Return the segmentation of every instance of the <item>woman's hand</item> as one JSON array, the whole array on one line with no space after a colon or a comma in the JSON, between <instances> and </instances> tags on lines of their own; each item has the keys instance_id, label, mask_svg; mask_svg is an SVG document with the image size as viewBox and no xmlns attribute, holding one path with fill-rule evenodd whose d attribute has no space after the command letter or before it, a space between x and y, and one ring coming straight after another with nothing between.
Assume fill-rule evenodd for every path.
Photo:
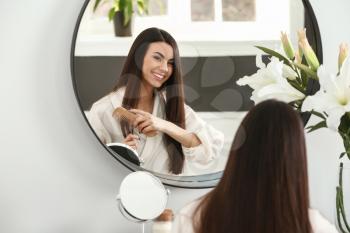
<instances>
[{"instance_id":1,"label":"woman's hand","mask_svg":"<svg viewBox=\"0 0 350 233\"><path fill-rule=\"evenodd\" d=\"M201 144L200 140L196 134L188 132L180 127L169 121L164 120L144 111L136 109L129 110L138 115L134 123L134 127L137 127L140 133L146 134L147 136L151 133L160 131L168 135L180 143L185 147L193 147L197 146Z\"/></svg>"},{"instance_id":2,"label":"woman's hand","mask_svg":"<svg viewBox=\"0 0 350 233\"><path fill-rule=\"evenodd\" d=\"M162 132L166 124L166 121L151 114L142 110L134 109L129 110L137 115L137 117L135 121L134 120L134 125L139 131L141 133L150 135L151 134L156 134L158 130Z\"/></svg>"},{"instance_id":3,"label":"woman's hand","mask_svg":"<svg viewBox=\"0 0 350 233\"><path fill-rule=\"evenodd\" d=\"M133 149L137 150L137 145L139 138L137 135L132 134L128 134L126 138L124 139L122 143L123 143L133 148Z\"/></svg>"}]
</instances>

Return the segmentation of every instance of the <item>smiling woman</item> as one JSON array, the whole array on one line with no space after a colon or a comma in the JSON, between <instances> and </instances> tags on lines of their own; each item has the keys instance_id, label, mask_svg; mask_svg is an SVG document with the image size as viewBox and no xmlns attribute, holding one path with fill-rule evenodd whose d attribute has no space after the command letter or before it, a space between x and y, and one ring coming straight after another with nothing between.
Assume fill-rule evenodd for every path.
<instances>
[{"instance_id":1,"label":"smiling woman","mask_svg":"<svg viewBox=\"0 0 350 233\"><path fill-rule=\"evenodd\" d=\"M224 142L223 134L201 120L191 108L184 104L184 94L180 60L176 42L166 31L156 28L149 28L142 32L135 40L130 50L118 82L111 93L94 103L88 114L89 122L99 138L104 143L121 142L136 150L143 161L142 167L155 172L169 174L197 175L193 168L199 164L204 167L211 166L213 162L220 154ZM131 122L122 119L118 120L113 118L113 111L119 107L123 107L136 115L136 119Z\"/></svg>"},{"instance_id":2,"label":"smiling woman","mask_svg":"<svg viewBox=\"0 0 350 233\"><path fill-rule=\"evenodd\" d=\"M305 26L308 38L318 57L322 59L322 48L316 19L308 0L293 1L284 0L274 4L275 10L270 14L271 0L261 0L249 1L249 11L252 16L246 21L236 21L229 15L235 7L220 0L210 5L214 17L212 21L198 21L191 17L191 6L199 2L194 0L174 1L167 1L165 14L159 16L135 17L134 37L125 38L115 37L112 30L96 31L96 17L91 18L93 1L86 0L77 23L72 45L72 76L78 102L93 132L114 158L132 170L147 170L161 178L166 184L183 187L211 187L217 183L226 164L234 135L238 126L248 110L254 105L250 98L252 90L248 87L242 87L235 85L238 79L257 72L255 56L260 52L253 45L275 48L280 46L278 36L282 30L288 34ZM109 142L118 142L135 148L145 162L138 166L106 147ZM158 27L170 32L175 39L168 40L165 31L159 30L162 39L150 39L145 45L138 35L147 28ZM113 111L121 106L138 118L133 122L125 122L113 117ZM310 83L309 88L310 93L316 91L316 86ZM297 38L290 37L293 45L297 46ZM110 26L105 19L103 28ZM240 12L245 16L244 10L240 4ZM262 60L266 62L268 58L264 55ZM304 122L309 118L305 115ZM141 45L136 48L135 44Z\"/></svg>"},{"instance_id":3,"label":"smiling woman","mask_svg":"<svg viewBox=\"0 0 350 233\"><path fill-rule=\"evenodd\" d=\"M153 87L160 88L164 82L167 81L172 74L173 70L174 60L174 55L173 48L168 44L164 42L155 42L150 44L144 58L142 71L142 75L144 79L143 83L146 89L150 89L150 87L152 92Z\"/></svg>"}]
</instances>

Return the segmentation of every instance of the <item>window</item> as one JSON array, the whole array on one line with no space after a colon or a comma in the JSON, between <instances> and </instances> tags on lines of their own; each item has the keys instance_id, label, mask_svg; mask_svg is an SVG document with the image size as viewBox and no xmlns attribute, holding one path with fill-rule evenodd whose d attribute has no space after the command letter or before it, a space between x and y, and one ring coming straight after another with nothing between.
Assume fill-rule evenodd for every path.
<instances>
[{"instance_id":1,"label":"window","mask_svg":"<svg viewBox=\"0 0 350 233\"><path fill-rule=\"evenodd\" d=\"M191 0L191 20L194 21L214 21L215 17L215 11L214 0Z\"/></svg>"},{"instance_id":2,"label":"window","mask_svg":"<svg viewBox=\"0 0 350 233\"><path fill-rule=\"evenodd\" d=\"M195 0L191 0L191 15L192 21L255 21L255 0Z\"/></svg>"},{"instance_id":3,"label":"window","mask_svg":"<svg viewBox=\"0 0 350 233\"><path fill-rule=\"evenodd\" d=\"M149 10L148 14L149 16L166 15L168 6L168 0L149 0Z\"/></svg>"},{"instance_id":4,"label":"window","mask_svg":"<svg viewBox=\"0 0 350 233\"><path fill-rule=\"evenodd\" d=\"M256 16L255 12L256 8L255 0L222 0L222 15L223 21L255 21Z\"/></svg>"},{"instance_id":5,"label":"window","mask_svg":"<svg viewBox=\"0 0 350 233\"><path fill-rule=\"evenodd\" d=\"M302 2L293 0L177 0L150 0L149 16L134 16L133 36L138 35L143 30L150 27L159 27L171 33L179 44L182 56L210 56L241 55L251 55L257 53L254 44L272 48L280 45L280 34L282 30L290 34L292 42L296 45L296 30L302 28L304 23L304 11ZM82 19L78 34L77 53L84 55L90 54L101 55L126 55L134 38L114 37L113 26L106 16L108 9L103 12L103 8L94 14L92 12L93 0L89 4ZM163 10L159 11L159 4L163 4Z\"/></svg>"},{"instance_id":6,"label":"window","mask_svg":"<svg viewBox=\"0 0 350 233\"><path fill-rule=\"evenodd\" d=\"M209 41L226 41L230 40L239 41L250 40L248 41L261 40L278 40L282 29L290 33L290 27L292 23L290 19L291 11L299 11L300 9L289 9L293 4L288 0L281 0L277 1L273 0L150 0L150 15L146 16L136 16L134 24L134 34L137 34L144 29L153 26L162 28L177 36L178 40L200 41L204 40ZM96 15L91 13L92 5L92 1L88 7L84 16L84 34L113 34L111 23L108 20L105 12L98 11ZM164 7L163 15L159 10L159 1ZM270 10L272 8L279 10ZM303 19L297 21L303 22Z\"/></svg>"}]
</instances>

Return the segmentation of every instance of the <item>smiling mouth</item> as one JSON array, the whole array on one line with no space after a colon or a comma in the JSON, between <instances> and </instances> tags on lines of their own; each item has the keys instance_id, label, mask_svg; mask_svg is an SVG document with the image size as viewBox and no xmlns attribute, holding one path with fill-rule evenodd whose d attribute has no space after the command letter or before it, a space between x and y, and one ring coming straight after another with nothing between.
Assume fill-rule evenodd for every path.
<instances>
[{"instance_id":1,"label":"smiling mouth","mask_svg":"<svg viewBox=\"0 0 350 233\"><path fill-rule=\"evenodd\" d=\"M152 73L155 79L159 81L163 80L165 77L165 75L163 75L156 73Z\"/></svg>"}]
</instances>

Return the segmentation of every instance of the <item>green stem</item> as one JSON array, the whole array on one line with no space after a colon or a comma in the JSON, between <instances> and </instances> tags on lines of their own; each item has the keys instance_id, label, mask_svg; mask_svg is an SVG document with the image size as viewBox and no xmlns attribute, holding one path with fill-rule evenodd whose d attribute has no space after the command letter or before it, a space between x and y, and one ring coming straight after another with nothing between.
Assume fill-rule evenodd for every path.
<instances>
[{"instance_id":1,"label":"green stem","mask_svg":"<svg viewBox=\"0 0 350 233\"><path fill-rule=\"evenodd\" d=\"M338 226L341 232L342 233L346 233L346 232L343 228L340 215L341 215L340 213L341 211L339 201L340 203L340 198L339 189L341 188L337 187L336 190L337 190L336 195L336 206L337 218Z\"/></svg>"},{"instance_id":2,"label":"green stem","mask_svg":"<svg viewBox=\"0 0 350 233\"><path fill-rule=\"evenodd\" d=\"M299 84L302 86L303 86L302 77L301 79L301 74L299 74L299 72L297 68L296 68L292 63L290 67L294 70L294 71L297 75L297 79Z\"/></svg>"},{"instance_id":3,"label":"green stem","mask_svg":"<svg viewBox=\"0 0 350 233\"><path fill-rule=\"evenodd\" d=\"M343 164L341 161L340 165L339 178L339 185L342 190L343 185L342 187L343 183L342 180L343 182L342 178L343 174Z\"/></svg>"},{"instance_id":4,"label":"green stem","mask_svg":"<svg viewBox=\"0 0 350 233\"><path fill-rule=\"evenodd\" d=\"M350 227L347 221L346 216L343 199L343 164L341 161L340 165L339 178L339 185L337 188L336 204L337 214L337 219L339 227L342 232L342 233L346 233L346 232L343 228L343 226L342 221L345 225L345 227L348 232L350 232Z\"/></svg>"}]
</instances>

